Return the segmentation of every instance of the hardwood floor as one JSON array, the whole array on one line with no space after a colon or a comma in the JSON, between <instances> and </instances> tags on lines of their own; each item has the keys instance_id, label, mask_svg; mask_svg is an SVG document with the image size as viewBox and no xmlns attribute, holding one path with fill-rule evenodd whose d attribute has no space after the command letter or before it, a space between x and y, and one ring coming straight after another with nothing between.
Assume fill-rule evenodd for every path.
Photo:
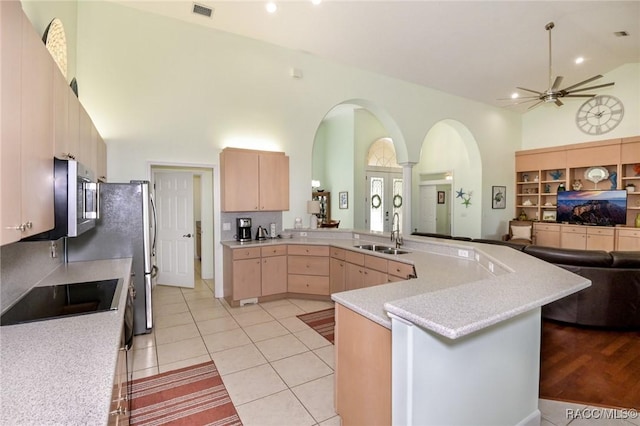
<instances>
[{"instance_id":1,"label":"hardwood floor","mask_svg":"<svg viewBox=\"0 0 640 426\"><path fill-rule=\"evenodd\" d=\"M601 330L570 326L545 320L543 324L541 352L540 398L552 399L601 406L640 409L640 331L623 331Z\"/></svg>"}]
</instances>

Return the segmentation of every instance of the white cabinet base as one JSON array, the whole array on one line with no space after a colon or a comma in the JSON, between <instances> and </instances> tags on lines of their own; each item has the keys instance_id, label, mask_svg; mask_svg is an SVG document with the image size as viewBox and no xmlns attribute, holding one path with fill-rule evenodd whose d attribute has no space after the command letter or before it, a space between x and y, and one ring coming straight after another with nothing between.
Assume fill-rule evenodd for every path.
<instances>
[{"instance_id":1,"label":"white cabinet base","mask_svg":"<svg viewBox=\"0 0 640 426\"><path fill-rule=\"evenodd\" d=\"M451 339L441 336L391 315L392 323L392 425L540 425L541 416L538 406L541 323L541 309L537 308L531 311L459 339Z\"/></svg>"}]
</instances>

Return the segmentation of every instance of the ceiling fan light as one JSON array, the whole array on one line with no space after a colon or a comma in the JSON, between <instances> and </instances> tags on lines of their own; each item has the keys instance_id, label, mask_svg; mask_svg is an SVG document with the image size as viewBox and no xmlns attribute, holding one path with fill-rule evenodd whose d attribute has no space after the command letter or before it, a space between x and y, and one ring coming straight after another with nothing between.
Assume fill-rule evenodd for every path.
<instances>
[{"instance_id":1,"label":"ceiling fan light","mask_svg":"<svg viewBox=\"0 0 640 426\"><path fill-rule=\"evenodd\" d=\"M575 59L575 64L577 64L578 65L583 63L584 61L584 57L580 56Z\"/></svg>"},{"instance_id":2,"label":"ceiling fan light","mask_svg":"<svg viewBox=\"0 0 640 426\"><path fill-rule=\"evenodd\" d=\"M519 94L516 92L515 92L511 94L511 99L515 99L519 98Z\"/></svg>"}]
</instances>

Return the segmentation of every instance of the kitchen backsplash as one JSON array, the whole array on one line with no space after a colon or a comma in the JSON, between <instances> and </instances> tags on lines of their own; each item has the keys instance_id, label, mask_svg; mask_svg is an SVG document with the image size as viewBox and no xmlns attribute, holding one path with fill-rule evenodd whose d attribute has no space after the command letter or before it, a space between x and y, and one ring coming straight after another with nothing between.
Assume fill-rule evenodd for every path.
<instances>
[{"instance_id":1,"label":"kitchen backsplash","mask_svg":"<svg viewBox=\"0 0 640 426\"><path fill-rule=\"evenodd\" d=\"M0 247L0 311L4 311L37 283L50 273L63 262L62 249L62 240L58 240L57 245L58 257L52 258L50 254L50 241L34 242L20 242Z\"/></svg>"},{"instance_id":2,"label":"kitchen backsplash","mask_svg":"<svg viewBox=\"0 0 640 426\"><path fill-rule=\"evenodd\" d=\"M275 223L277 232L279 233L283 231L282 220L282 212L278 211L274 211L270 212L245 212L221 213L221 223L219 227L221 234L221 241L236 240L236 218L251 218L252 222L252 238L255 238L256 232L259 226L261 226L269 232L269 227L270 223ZM231 228L229 231L224 230L224 223L229 223Z\"/></svg>"}]
</instances>

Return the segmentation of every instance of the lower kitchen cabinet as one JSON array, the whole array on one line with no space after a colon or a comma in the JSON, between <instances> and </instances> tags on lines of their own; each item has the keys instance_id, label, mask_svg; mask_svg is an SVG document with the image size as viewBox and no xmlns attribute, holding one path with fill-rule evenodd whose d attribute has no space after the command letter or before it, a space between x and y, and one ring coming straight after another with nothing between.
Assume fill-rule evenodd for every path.
<instances>
[{"instance_id":1,"label":"lower kitchen cabinet","mask_svg":"<svg viewBox=\"0 0 640 426\"><path fill-rule=\"evenodd\" d=\"M224 247L223 260L224 264L223 273L223 279L224 297L231 303L246 299L260 297L262 288L261 279L261 252L260 247L242 248L233 249L228 247Z\"/></svg>"},{"instance_id":2,"label":"lower kitchen cabinet","mask_svg":"<svg viewBox=\"0 0 640 426\"><path fill-rule=\"evenodd\" d=\"M340 415L343 425L391 425L391 354L391 330L384 327L341 305L336 302L335 365L335 396L336 412ZM362 355L366 352L367 356Z\"/></svg>"},{"instance_id":3,"label":"lower kitchen cabinet","mask_svg":"<svg viewBox=\"0 0 640 426\"><path fill-rule=\"evenodd\" d=\"M265 296L284 293L287 293L287 250L286 245L279 245L277 246L263 247L261 250L261 296Z\"/></svg>"},{"instance_id":4,"label":"lower kitchen cabinet","mask_svg":"<svg viewBox=\"0 0 640 426\"><path fill-rule=\"evenodd\" d=\"M331 257L330 262L330 290L331 294L339 292L345 291L346 275L346 262L343 260Z\"/></svg>"},{"instance_id":5,"label":"lower kitchen cabinet","mask_svg":"<svg viewBox=\"0 0 640 426\"><path fill-rule=\"evenodd\" d=\"M297 293L321 295L330 295L329 274L330 265L329 256L329 246L290 245L288 249L288 291L291 293Z\"/></svg>"}]
</instances>

